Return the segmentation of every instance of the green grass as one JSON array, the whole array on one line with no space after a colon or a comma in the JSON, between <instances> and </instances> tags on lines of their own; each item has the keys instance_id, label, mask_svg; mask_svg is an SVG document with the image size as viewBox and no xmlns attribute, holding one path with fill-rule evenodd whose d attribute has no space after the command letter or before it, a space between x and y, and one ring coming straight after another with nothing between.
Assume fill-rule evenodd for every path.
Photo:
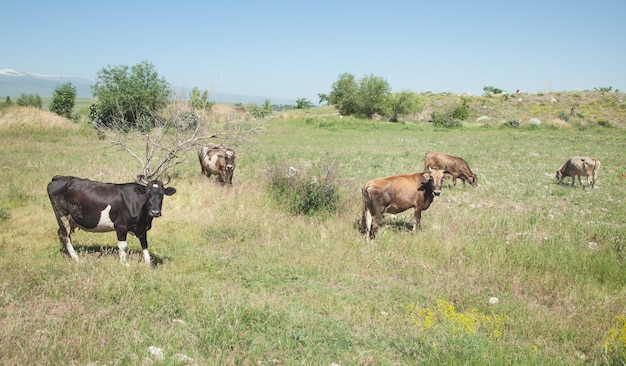
<instances>
[{"instance_id":1,"label":"green grass","mask_svg":"<svg viewBox=\"0 0 626 366\"><path fill-rule=\"evenodd\" d=\"M137 162L122 152L107 147L87 125L76 128L18 127L0 130L0 164L5 184L0 185L0 208L10 213L0 220L0 364L143 364L149 345L164 349L165 364L176 364L175 354L185 354L200 364L311 365L466 364L618 364L625 361L616 316L626 316L626 229L624 145L626 130L619 128L556 129L545 126L535 129L486 128L435 129L426 123L388 123L339 118L327 109L283 113L256 136L258 143L241 146L232 188L223 187L201 175L195 152L190 152L171 183L179 192L164 199L164 215L154 221L149 237L151 255L160 265L151 270L142 263L139 241L129 239L130 267L120 266L114 234L74 233L81 262L76 264L60 253L56 222L44 188L54 174L76 175L104 181L130 181L137 173ZM387 224L374 243L367 244L357 228L361 215L360 187L367 179L421 170L426 151L441 151L464 157L479 178L478 187L446 184L443 193L422 216L423 230L414 234L403 227L412 221L412 211L385 219ZM278 162L305 170L327 162L336 164L341 184L340 211L319 216L294 216L267 192L267 171ZM594 190L557 185L553 174L569 156L592 155L603 162ZM420 326L419 311L436 313L438 322L429 327ZM487 302L492 296L500 300L496 306ZM607 352L606 340L617 343Z\"/></svg>"}]
</instances>

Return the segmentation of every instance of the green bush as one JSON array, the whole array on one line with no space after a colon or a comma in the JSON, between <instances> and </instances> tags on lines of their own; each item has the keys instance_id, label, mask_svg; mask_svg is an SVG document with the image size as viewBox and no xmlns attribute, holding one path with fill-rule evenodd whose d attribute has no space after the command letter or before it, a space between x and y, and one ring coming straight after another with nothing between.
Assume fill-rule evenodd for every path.
<instances>
[{"instance_id":1,"label":"green bush","mask_svg":"<svg viewBox=\"0 0 626 366\"><path fill-rule=\"evenodd\" d=\"M49 110L52 112L69 119L72 117L72 112L75 105L76 98L77 94L76 89L70 82L66 82L57 86L53 93L52 99L49 106Z\"/></svg>"},{"instance_id":2,"label":"green bush","mask_svg":"<svg viewBox=\"0 0 626 366\"><path fill-rule=\"evenodd\" d=\"M91 120L96 126L123 130L140 129L148 129L154 125L154 116L168 104L171 91L168 83L164 78L160 78L153 65L146 60L129 68L125 65L105 68L98 72L96 82L92 87L94 97L98 99L96 107L97 111L89 114L97 118Z\"/></svg>"},{"instance_id":3,"label":"green bush","mask_svg":"<svg viewBox=\"0 0 626 366\"><path fill-rule=\"evenodd\" d=\"M10 210L7 208L0 208L0 220L6 220L10 218L11 216Z\"/></svg>"},{"instance_id":4,"label":"green bush","mask_svg":"<svg viewBox=\"0 0 626 366\"><path fill-rule=\"evenodd\" d=\"M281 164L276 163L269 168L268 184L268 188L274 198L282 205L286 206L291 213L298 215L314 215L320 213L335 211L338 207L340 198L339 188L340 188L336 175L337 171L336 164L326 162L323 166L317 166L313 168L308 172L299 172L294 168L286 168Z\"/></svg>"},{"instance_id":5,"label":"green bush","mask_svg":"<svg viewBox=\"0 0 626 366\"><path fill-rule=\"evenodd\" d=\"M569 122L570 116L566 113L563 111L562 111L558 114L558 118L564 121Z\"/></svg>"},{"instance_id":6,"label":"green bush","mask_svg":"<svg viewBox=\"0 0 626 366\"><path fill-rule=\"evenodd\" d=\"M462 121L467 119L469 115L469 108L468 103L466 98L463 98L460 105L455 105L452 110L451 115L453 119L461 120Z\"/></svg>"},{"instance_id":7,"label":"green bush","mask_svg":"<svg viewBox=\"0 0 626 366\"><path fill-rule=\"evenodd\" d=\"M391 89L387 81L383 78L372 75L366 76L357 81L354 75L347 73L340 74L337 80L332 86L332 91L327 95L321 94L320 99L327 100L329 104L335 106L341 115L354 115L360 117L371 118L375 115L385 115L388 108L388 99Z\"/></svg>"},{"instance_id":8,"label":"green bush","mask_svg":"<svg viewBox=\"0 0 626 366\"><path fill-rule=\"evenodd\" d=\"M434 111L431 115L433 125L437 127L449 128L462 127L462 123L454 118L452 112L448 111L438 112Z\"/></svg>"},{"instance_id":9,"label":"green bush","mask_svg":"<svg viewBox=\"0 0 626 366\"><path fill-rule=\"evenodd\" d=\"M28 94L22 93L18 99L17 98L16 104L19 106L25 107L30 106L36 107L41 109L42 107L42 101L41 97L37 94Z\"/></svg>"},{"instance_id":10,"label":"green bush","mask_svg":"<svg viewBox=\"0 0 626 366\"><path fill-rule=\"evenodd\" d=\"M598 126L608 128L612 127L611 123L607 120L598 120L597 122Z\"/></svg>"}]
</instances>

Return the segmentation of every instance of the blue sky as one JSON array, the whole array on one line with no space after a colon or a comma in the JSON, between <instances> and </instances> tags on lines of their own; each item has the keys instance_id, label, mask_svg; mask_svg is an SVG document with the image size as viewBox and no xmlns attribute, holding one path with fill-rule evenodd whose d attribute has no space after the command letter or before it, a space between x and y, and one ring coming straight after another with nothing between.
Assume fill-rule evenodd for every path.
<instances>
[{"instance_id":1,"label":"blue sky","mask_svg":"<svg viewBox=\"0 0 626 366\"><path fill-rule=\"evenodd\" d=\"M0 67L34 73L94 78L106 66L134 65L146 60L152 63L159 74L177 88L213 89L218 92L291 99L306 98L317 104L317 93L328 93L340 74L347 72L359 78L371 75L385 78L394 92L405 90L482 94L484 86L493 86L511 93L518 89L531 93L612 87L626 93L626 0L567 1L534 0L514 1L339 1L182 1L175 2L110 0L97 2L73 1L4 1L0 6Z\"/></svg>"}]
</instances>

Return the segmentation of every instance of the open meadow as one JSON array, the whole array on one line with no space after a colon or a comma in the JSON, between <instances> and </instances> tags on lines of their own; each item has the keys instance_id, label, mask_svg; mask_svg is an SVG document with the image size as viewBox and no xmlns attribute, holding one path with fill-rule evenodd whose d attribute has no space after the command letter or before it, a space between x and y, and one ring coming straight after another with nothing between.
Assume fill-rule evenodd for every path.
<instances>
[{"instance_id":1,"label":"open meadow","mask_svg":"<svg viewBox=\"0 0 626 366\"><path fill-rule=\"evenodd\" d=\"M178 193L163 200L163 216L154 220L148 235L155 268L144 265L138 240L129 236L130 266L120 266L115 233L75 233L73 238L81 260L76 264L60 251L58 228L45 188L54 174L73 175L102 181L129 182L140 172L137 162L126 153L108 146L88 124L74 123L44 112L25 118L31 122L11 124L16 115L0 115L0 167L3 173L0 195L0 365L180 365L377 365L454 364L529 365L620 364L626 362L626 253L626 129L620 126L559 127L547 125L509 128L494 124L447 129L424 123L397 123L341 118L329 108L283 112L265 123L253 142L236 146L239 155L232 187L224 187L202 175L195 150L187 153L184 163L176 167L170 184ZM411 232L413 210L385 218L384 228L373 243L366 243L358 228L361 217L361 187L368 179L422 170L426 151L445 152L465 158L479 179L476 188L447 180L442 193L422 216L422 231ZM291 214L269 194L267 172L273 166L296 167L302 172L331 165L341 193L338 212L309 216ZM556 185L555 172L570 156L590 155L603 163L594 189ZM150 346L163 350L163 361L150 361Z\"/></svg>"}]
</instances>

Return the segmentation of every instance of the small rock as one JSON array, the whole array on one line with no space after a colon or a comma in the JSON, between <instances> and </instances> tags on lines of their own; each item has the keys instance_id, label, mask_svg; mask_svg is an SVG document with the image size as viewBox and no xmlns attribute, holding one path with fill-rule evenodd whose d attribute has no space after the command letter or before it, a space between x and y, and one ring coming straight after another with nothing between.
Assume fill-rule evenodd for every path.
<instances>
[{"instance_id":1,"label":"small rock","mask_svg":"<svg viewBox=\"0 0 626 366\"><path fill-rule=\"evenodd\" d=\"M164 361L164 354L162 349L154 346L150 346L148 349L149 354L151 359L157 361Z\"/></svg>"}]
</instances>

